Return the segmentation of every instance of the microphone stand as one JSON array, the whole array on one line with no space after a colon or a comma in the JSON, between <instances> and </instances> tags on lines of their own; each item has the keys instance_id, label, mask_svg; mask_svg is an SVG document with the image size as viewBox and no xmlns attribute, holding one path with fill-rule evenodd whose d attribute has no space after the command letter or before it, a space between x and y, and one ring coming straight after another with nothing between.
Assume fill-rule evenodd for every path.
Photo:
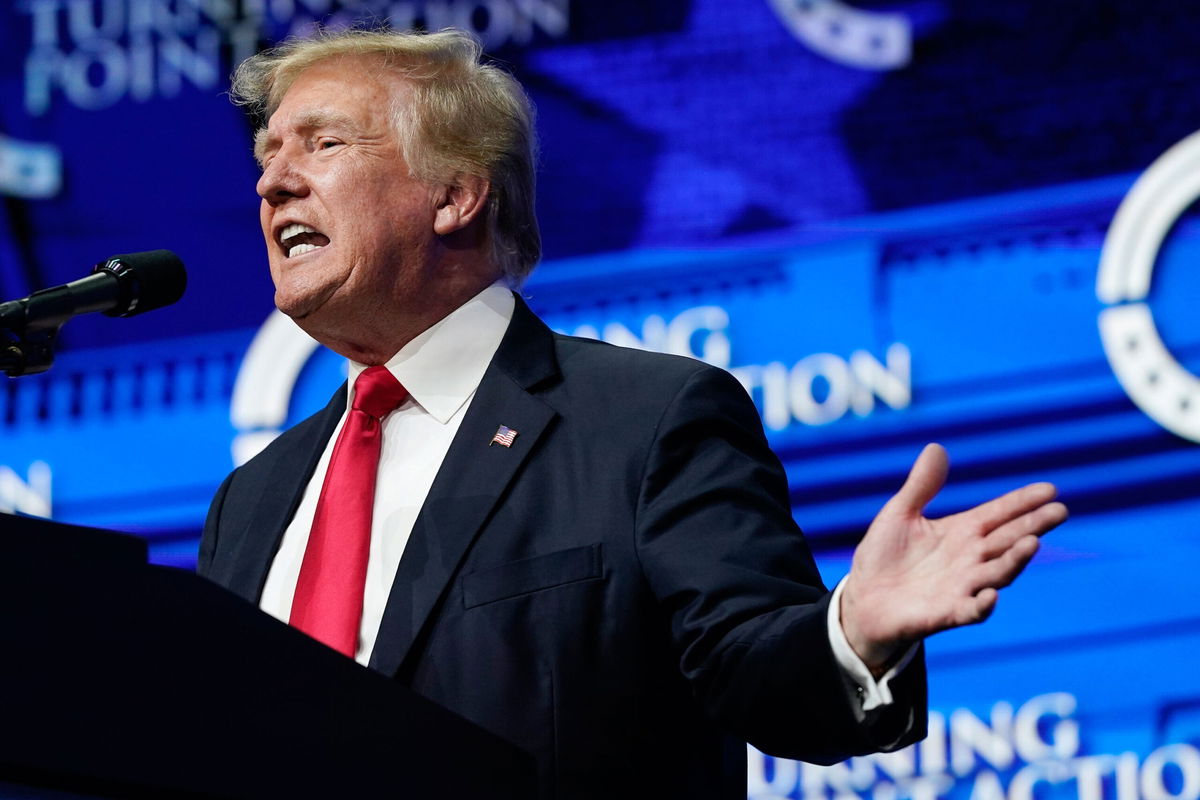
<instances>
[{"instance_id":1,"label":"microphone stand","mask_svg":"<svg viewBox=\"0 0 1200 800\"><path fill-rule=\"evenodd\" d=\"M132 316L176 302L183 294L186 284L186 272L178 256L165 249L114 256L96 266L90 276L59 286L40 290L23 299L0 303L0 368L10 377L46 372L55 359L55 343L62 325L75 316L83 313L102 312L110 316Z\"/></svg>"},{"instance_id":2,"label":"microphone stand","mask_svg":"<svg viewBox=\"0 0 1200 800\"><path fill-rule=\"evenodd\" d=\"M51 330L21 333L15 340L5 343L0 351L0 368L10 377L14 377L45 372L52 366L55 356L54 345L58 330ZM5 332L8 337L10 332Z\"/></svg>"},{"instance_id":3,"label":"microphone stand","mask_svg":"<svg viewBox=\"0 0 1200 800\"><path fill-rule=\"evenodd\" d=\"M43 302L51 305L41 305L39 310L48 310L49 314L30 320L19 302L0 303L0 367L10 378L48 371L54 362L57 336L64 322L73 316L73 302L70 294L64 292L58 297L43 297ZM61 305L61 313L54 313L53 305Z\"/></svg>"}]
</instances>

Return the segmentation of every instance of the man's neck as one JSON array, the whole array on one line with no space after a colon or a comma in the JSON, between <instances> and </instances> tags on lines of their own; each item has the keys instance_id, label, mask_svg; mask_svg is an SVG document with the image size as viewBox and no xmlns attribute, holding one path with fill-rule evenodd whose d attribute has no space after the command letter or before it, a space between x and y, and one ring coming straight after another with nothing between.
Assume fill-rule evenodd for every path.
<instances>
[{"instance_id":1,"label":"man's neck","mask_svg":"<svg viewBox=\"0 0 1200 800\"><path fill-rule=\"evenodd\" d=\"M490 274L470 281L456 281L453 285L438 287L443 290L433 297L420 297L404 307L382 307L361 309L349 323L330 330L315 330L305 326L304 321L296 320L311 336L331 350L351 360L367 366L381 365L386 363L406 345L499 280L499 274Z\"/></svg>"}]
</instances>

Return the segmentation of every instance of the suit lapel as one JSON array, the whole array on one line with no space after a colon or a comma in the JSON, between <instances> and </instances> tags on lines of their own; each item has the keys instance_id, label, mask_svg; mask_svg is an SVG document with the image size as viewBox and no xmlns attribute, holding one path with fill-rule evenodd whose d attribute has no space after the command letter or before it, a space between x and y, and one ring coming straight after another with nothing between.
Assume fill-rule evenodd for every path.
<instances>
[{"instance_id":1,"label":"suit lapel","mask_svg":"<svg viewBox=\"0 0 1200 800\"><path fill-rule=\"evenodd\" d=\"M328 440L345 410L346 402L346 387L344 383L321 412L282 436L270 451L272 461L264 465L263 473L269 478L259 482L263 489L256 501L255 510L239 540L239 549L232 559L234 567L227 584L231 590L254 603L258 602L270 567L286 529L292 518ZM303 469L295 470L296 463L304 465Z\"/></svg>"},{"instance_id":2,"label":"suit lapel","mask_svg":"<svg viewBox=\"0 0 1200 800\"><path fill-rule=\"evenodd\" d=\"M370 663L372 668L389 675L397 674L413 651L413 646L455 576L464 557L499 500L557 414L530 390L559 376L551 333L518 298L512 322L476 393L436 477L412 531L392 587ZM501 425L518 432L510 447L490 444Z\"/></svg>"}]
</instances>

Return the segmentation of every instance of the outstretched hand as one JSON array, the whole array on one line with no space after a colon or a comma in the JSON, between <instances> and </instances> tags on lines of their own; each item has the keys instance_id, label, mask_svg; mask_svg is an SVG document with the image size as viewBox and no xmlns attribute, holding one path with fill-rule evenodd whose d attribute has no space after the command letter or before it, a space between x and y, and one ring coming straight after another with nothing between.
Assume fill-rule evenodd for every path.
<instances>
[{"instance_id":1,"label":"outstretched hand","mask_svg":"<svg viewBox=\"0 0 1200 800\"><path fill-rule=\"evenodd\" d=\"M943 630L982 621L990 615L998 599L998 590L1011 583L1039 549L1038 537L1067 519L1067 508L1055 500L1056 488L1048 483L1031 484L963 512L935 520L925 518L924 508L944 485L948 468L947 452L940 445L930 444L921 452L901 490L881 509L854 553L852 567L841 595L841 621L848 643L871 670L881 675L889 660L910 643Z\"/></svg>"}]
</instances>

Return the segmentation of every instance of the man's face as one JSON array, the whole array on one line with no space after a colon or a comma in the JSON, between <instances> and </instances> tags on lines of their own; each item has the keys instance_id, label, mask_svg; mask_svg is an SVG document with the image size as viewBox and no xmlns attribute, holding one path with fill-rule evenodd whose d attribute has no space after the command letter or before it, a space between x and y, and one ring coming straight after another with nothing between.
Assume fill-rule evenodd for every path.
<instances>
[{"instance_id":1,"label":"man's face","mask_svg":"<svg viewBox=\"0 0 1200 800\"><path fill-rule=\"evenodd\" d=\"M262 198L260 218L268 250L277 307L320 340L353 341L372 326L363 321L389 319L414 309L432 276L432 253L436 244L433 226L436 202L432 188L411 178L390 120L394 101L405 102L408 88L401 78L385 73L369 60L341 58L318 63L301 73L285 95L257 146L263 172L256 189Z\"/></svg>"}]
</instances>

